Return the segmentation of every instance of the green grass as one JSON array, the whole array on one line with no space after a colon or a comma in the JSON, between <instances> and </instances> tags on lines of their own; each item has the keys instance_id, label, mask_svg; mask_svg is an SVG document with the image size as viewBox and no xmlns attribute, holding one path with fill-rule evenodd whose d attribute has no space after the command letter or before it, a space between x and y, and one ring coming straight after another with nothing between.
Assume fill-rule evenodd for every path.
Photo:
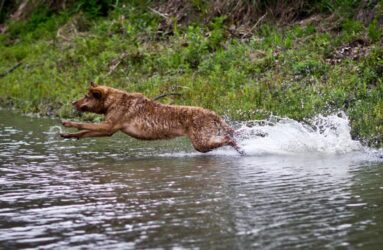
<instances>
[{"instance_id":1,"label":"green grass","mask_svg":"<svg viewBox=\"0 0 383 250\"><path fill-rule=\"evenodd\" d=\"M293 25L282 29L270 24L263 24L251 38L244 40L230 36L224 17L214 19L207 25L198 24L174 27L174 36L162 36L157 34L157 28L162 20L143 6L129 5L111 11L107 18L94 18L79 14L83 27L76 36L66 33L67 41L56 36L58 28L73 20L73 15L66 13L51 14L48 19L42 10L32 17L30 27L24 29L21 22L11 23L9 32L0 36L0 74L21 61L23 65L0 80L0 106L11 106L26 112L46 114L53 110L59 118L73 117L70 102L84 94L90 81L131 91L139 91L151 97L170 92L179 92L181 97L166 97L162 102L206 107L237 120L260 119L272 114L302 120L320 113L326 114L339 110L345 110L351 119L353 136L363 139L368 145L381 146L383 130L383 50L380 44L382 34L374 22L367 27L350 19L344 19L339 31L318 32L314 25L301 26ZM328 60L340 46L348 44L358 39L368 40L368 52L356 60L346 57L333 66ZM115 61L119 63L115 70L110 70ZM92 115L83 119L95 119Z\"/></svg>"}]
</instances>

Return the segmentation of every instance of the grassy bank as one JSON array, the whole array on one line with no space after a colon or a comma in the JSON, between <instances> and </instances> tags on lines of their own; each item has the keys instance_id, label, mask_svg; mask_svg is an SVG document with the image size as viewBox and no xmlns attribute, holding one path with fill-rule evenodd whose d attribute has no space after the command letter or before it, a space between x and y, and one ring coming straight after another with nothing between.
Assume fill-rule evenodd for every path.
<instances>
[{"instance_id":1,"label":"grassy bank","mask_svg":"<svg viewBox=\"0 0 383 250\"><path fill-rule=\"evenodd\" d=\"M52 13L42 7L26 20L10 22L6 33L0 35L0 83L0 106L11 106L26 112L56 115L65 118L73 116L69 102L82 96L91 80L107 85L131 91L143 92L149 97L175 92L181 95L165 97L160 102L201 106L212 109L235 120L261 119L271 114L302 120L320 113L329 113L343 109L350 117L353 136L363 139L369 145L382 146L383 124L383 64L382 31L377 19L366 25L346 15L330 13L317 14L281 27L274 24L266 19L256 23L255 29L248 32L232 34L232 25L224 15L211 18L208 23L196 22L183 25L152 10L145 4L122 4L109 12L106 17L94 16L82 11L73 12L63 11ZM169 22L166 30L159 30L164 21Z\"/></svg>"}]
</instances>

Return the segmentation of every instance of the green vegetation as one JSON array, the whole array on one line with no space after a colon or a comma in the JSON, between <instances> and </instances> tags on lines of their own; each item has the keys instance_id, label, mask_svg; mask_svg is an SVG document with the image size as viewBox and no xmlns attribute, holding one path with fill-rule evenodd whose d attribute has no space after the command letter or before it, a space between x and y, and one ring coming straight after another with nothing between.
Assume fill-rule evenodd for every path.
<instances>
[{"instance_id":1,"label":"green vegetation","mask_svg":"<svg viewBox=\"0 0 383 250\"><path fill-rule=\"evenodd\" d=\"M307 18L300 22L289 21L289 25L277 26L272 18L256 21L257 27L244 35L238 31L242 26L236 26L236 34L232 34L233 18L229 16L217 16L207 19L207 23L199 21L181 23L175 18L163 16L149 8L150 4L141 1L124 3L112 1L113 7L106 12L101 10L98 5L78 3L67 10L54 11L39 7L25 20L8 22L8 31L0 35L0 75L21 62L21 66L0 78L0 105L14 107L25 112L57 115L64 118L74 116L69 102L83 95L91 81L131 91L142 92L151 98L164 93L177 92L181 96L170 96L160 100L163 102L207 107L236 120L260 119L272 114L303 120L319 113L330 113L340 109L346 111L351 120L353 136L360 138L370 145L381 146L383 138L383 62L382 29L377 16L367 25L351 17L360 2L344 0L335 5L330 1L315 1L314 8L306 11ZM199 13L206 13L209 6L202 1L191 1ZM375 7L375 14L383 7L379 3ZM265 8L265 2L260 0L259 8ZM322 13L311 18L314 12ZM94 119L92 115L83 119ZM351 9L346 11L344 5Z\"/></svg>"}]
</instances>

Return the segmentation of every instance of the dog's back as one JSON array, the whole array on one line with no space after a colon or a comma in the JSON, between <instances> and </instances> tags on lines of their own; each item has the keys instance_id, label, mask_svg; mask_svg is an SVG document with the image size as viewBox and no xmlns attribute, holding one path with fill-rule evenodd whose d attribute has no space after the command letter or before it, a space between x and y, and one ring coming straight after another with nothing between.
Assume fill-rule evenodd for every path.
<instances>
[{"instance_id":1,"label":"dog's back","mask_svg":"<svg viewBox=\"0 0 383 250\"><path fill-rule=\"evenodd\" d=\"M164 139L173 138L178 136L187 135L193 131L200 131L205 127L210 127L218 129L217 131L212 131L232 135L233 130L228 126L226 122L212 111L198 107L171 105L165 105L151 100L143 96L136 96L137 100L133 100L126 105L134 105L134 107L127 107L128 112L123 115L127 126L129 130L134 130L132 136L139 139ZM140 131L143 133L136 133Z\"/></svg>"}]
</instances>

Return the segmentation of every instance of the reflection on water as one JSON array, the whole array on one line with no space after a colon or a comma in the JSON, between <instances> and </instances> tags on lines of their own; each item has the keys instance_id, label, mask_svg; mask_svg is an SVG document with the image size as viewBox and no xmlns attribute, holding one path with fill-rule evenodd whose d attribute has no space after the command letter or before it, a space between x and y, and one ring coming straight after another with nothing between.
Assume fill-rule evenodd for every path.
<instances>
[{"instance_id":1,"label":"reflection on water","mask_svg":"<svg viewBox=\"0 0 383 250\"><path fill-rule=\"evenodd\" d=\"M23 117L0 110L0 248L8 249L19 248L93 248L97 249L175 247L215 249L244 249L319 248L379 249L383 242L380 237L383 232L383 186L382 182L383 164L377 159L361 151L341 155L305 154L282 156L273 155L240 157L224 150L206 155L194 153L186 139L156 142L139 142L120 134L107 138L90 139L77 141L61 140L57 135L59 128L56 121Z\"/></svg>"}]
</instances>

